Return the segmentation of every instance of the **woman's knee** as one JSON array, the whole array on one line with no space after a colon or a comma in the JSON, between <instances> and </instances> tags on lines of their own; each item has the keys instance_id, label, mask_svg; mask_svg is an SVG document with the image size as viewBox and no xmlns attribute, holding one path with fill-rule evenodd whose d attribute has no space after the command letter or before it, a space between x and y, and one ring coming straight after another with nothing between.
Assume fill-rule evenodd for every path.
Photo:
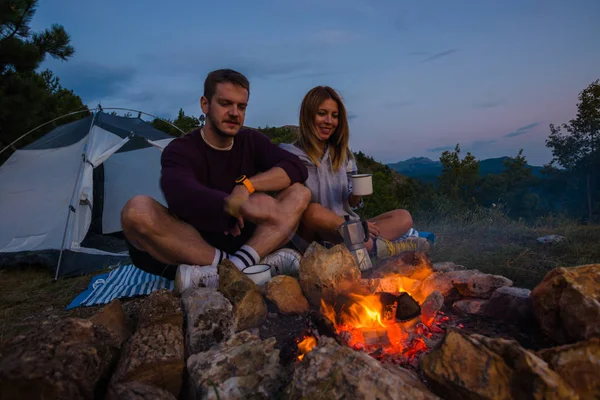
<instances>
[{"instance_id":1,"label":"woman's knee","mask_svg":"<svg viewBox=\"0 0 600 400\"><path fill-rule=\"evenodd\" d=\"M410 229L413 225L413 220L411 215L407 210L403 209L398 209L394 211L395 213L395 218L404 225L407 225Z\"/></svg>"}]
</instances>

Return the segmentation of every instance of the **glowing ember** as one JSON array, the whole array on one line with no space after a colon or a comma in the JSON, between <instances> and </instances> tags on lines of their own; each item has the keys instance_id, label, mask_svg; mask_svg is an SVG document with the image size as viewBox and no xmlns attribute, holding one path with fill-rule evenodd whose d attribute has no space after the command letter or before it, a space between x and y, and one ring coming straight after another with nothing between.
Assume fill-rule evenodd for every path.
<instances>
[{"instance_id":1,"label":"glowing ember","mask_svg":"<svg viewBox=\"0 0 600 400\"><path fill-rule=\"evenodd\" d=\"M431 338L433 333L440 330L434 324L434 317L429 327L422 323L419 318L404 322L397 322L395 312L389 312L390 304L382 304L382 295L361 295L352 293L337 299L342 304L331 305L322 300L320 312L332 322L338 335L353 349L366 351L378 358L383 358L387 356L392 356L402 360L410 362L420 353L429 350L423 338Z\"/></svg>"},{"instance_id":2,"label":"glowing ember","mask_svg":"<svg viewBox=\"0 0 600 400\"><path fill-rule=\"evenodd\" d=\"M306 336L302 341L298 343L297 347L300 354L298 357L298 360L302 361L306 353L310 352L316 345L316 341L315 337L311 336Z\"/></svg>"}]
</instances>

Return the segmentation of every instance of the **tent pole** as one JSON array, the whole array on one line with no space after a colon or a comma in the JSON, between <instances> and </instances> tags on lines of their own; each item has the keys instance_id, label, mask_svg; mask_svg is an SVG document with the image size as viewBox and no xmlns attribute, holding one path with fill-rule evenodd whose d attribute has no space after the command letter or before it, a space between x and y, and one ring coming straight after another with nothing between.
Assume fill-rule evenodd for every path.
<instances>
[{"instance_id":1,"label":"tent pole","mask_svg":"<svg viewBox=\"0 0 600 400\"><path fill-rule=\"evenodd\" d=\"M6 150L10 148L14 148L14 144L28 135L38 129L42 127L59 119L72 115L83 112L89 112L92 110L84 109L86 110L82 110L69 113L58 117L52 120L45 122L45 123L38 126L27 132L12 142L1 150L0 149L0 154Z\"/></svg>"},{"instance_id":2,"label":"tent pole","mask_svg":"<svg viewBox=\"0 0 600 400\"><path fill-rule=\"evenodd\" d=\"M88 131L88 142L85 146L78 172L73 189L71 198L69 202L68 212L62 239L61 248L57 265L54 280L57 281L61 264L63 252L64 250L66 237L69 225L70 217L76 210L72 204L78 187L82 170L85 165L86 156L87 150L87 146L89 143L90 138L89 136L94 125L95 119L97 115L95 113Z\"/></svg>"},{"instance_id":3,"label":"tent pole","mask_svg":"<svg viewBox=\"0 0 600 400\"><path fill-rule=\"evenodd\" d=\"M36 130L42 127L59 119L72 115L83 112L88 112L99 111L98 107L93 109L88 109L72 112L58 117L52 120L46 122L38 126L27 132L0 150L0 154L9 149L10 148L14 148L14 144L16 143ZM185 132L175 125L169 121L164 119L142 111L132 109L122 108L102 108L105 109L133 111L161 120L165 122L183 134L181 135L185 135Z\"/></svg>"}]
</instances>

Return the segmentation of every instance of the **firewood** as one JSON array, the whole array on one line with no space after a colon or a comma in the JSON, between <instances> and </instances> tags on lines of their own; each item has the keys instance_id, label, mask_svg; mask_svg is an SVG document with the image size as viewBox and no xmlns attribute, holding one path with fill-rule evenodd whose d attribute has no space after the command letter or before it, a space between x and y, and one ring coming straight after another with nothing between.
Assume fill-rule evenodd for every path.
<instances>
[{"instance_id":1,"label":"firewood","mask_svg":"<svg viewBox=\"0 0 600 400\"><path fill-rule=\"evenodd\" d=\"M397 306L396 319L401 321L405 321L410 320L419 316L421 311L419 304L407 293L405 292L398 295L398 302Z\"/></svg>"}]
</instances>

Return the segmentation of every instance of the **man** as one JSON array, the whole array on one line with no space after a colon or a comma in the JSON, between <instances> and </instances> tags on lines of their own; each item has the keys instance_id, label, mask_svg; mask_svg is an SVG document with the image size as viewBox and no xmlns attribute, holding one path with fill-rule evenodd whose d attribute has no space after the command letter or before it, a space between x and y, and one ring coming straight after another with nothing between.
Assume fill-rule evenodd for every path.
<instances>
[{"instance_id":1,"label":"man","mask_svg":"<svg viewBox=\"0 0 600 400\"><path fill-rule=\"evenodd\" d=\"M284 244L291 238L310 199L310 191L301 184L307 179L307 170L299 158L273 144L260 132L243 127L249 96L249 82L243 75L233 70L224 69L211 72L206 78L200 104L206 119L206 125L172 141L163 151L161 159L162 172L160 182L168 207L164 207L155 200L146 196L136 196L127 203L122 211L122 225L124 234L129 244L132 262L140 269L175 280L176 291L181 292L201 279L212 283L216 280L216 266L227 257L241 270L252 265ZM275 198L260 192L277 192Z\"/></svg>"}]
</instances>

